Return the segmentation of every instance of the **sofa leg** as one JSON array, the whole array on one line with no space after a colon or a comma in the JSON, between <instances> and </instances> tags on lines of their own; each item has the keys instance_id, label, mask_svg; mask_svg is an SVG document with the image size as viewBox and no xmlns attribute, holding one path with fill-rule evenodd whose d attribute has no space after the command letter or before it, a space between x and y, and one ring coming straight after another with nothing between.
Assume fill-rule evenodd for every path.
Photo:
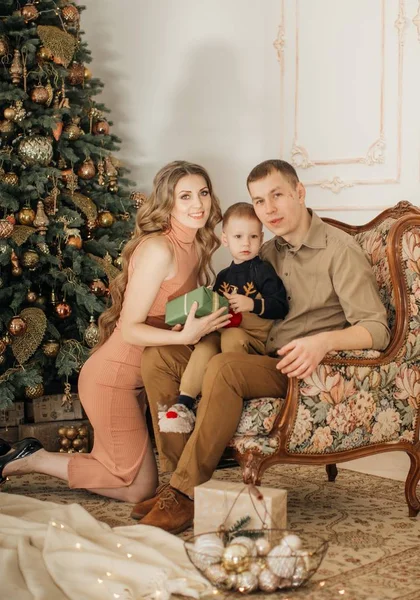
<instances>
[{"instance_id":1,"label":"sofa leg","mask_svg":"<svg viewBox=\"0 0 420 600\"><path fill-rule=\"evenodd\" d=\"M420 448L416 448L417 452L407 452L410 458L411 463L409 472L406 479L405 490L406 500L408 505L410 517L416 517L420 510L420 503L416 493L417 484L420 478Z\"/></svg>"},{"instance_id":2,"label":"sofa leg","mask_svg":"<svg viewBox=\"0 0 420 600\"><path fill-rule=\"evenodd\" d=\"M336 476L337 478L338 470L336 464L327 464L326 466L326 470L328 478L328 481L333 482L335 482Z\"/></svg>"},{"instance_id":3,"label":"sofa leg","mask_svg":"<svg viewBox=\"0 0 420 600\"><path fill-rule=\"evenodd\" d=\"M251 483L258 486L261 485L261 475L260 470L263 460L261 456L250 453L248 453L244 462L242 464L241 462L243 479L244 483L250 484Z\"/></svg>"}]
</instances>

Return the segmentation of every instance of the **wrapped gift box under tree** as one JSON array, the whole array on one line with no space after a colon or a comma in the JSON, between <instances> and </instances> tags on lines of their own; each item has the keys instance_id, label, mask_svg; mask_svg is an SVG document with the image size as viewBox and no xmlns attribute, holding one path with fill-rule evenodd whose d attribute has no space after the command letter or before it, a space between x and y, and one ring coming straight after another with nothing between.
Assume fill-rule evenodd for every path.
<instances>
[{"instance_id":1,"label":"wrapped gift box under tree","mask_svg":"<svg viewBox=\"0 0 420 600\"><path fill-rule=\"evenodd\" d=\"M287 490L264 487L254 488L263 499L258 499L256 494L251 492L251 488L242 482L238 483L229 482L222 480L212 479L194 488L194 535L217 531L222 526L227 530L248 517L245 529L261 529L263 525L268 528L285 529L287 525Z\"/></svg>"},{"instance_id":2,"label":"wrapped gift box under tree","mask_svg":"<svg viewBox=\"0 0 420 600\"><path fill-rule=\"evenodd\" d=\"M189 312L193 303L197 301L198 305L196 313L196 317L201 317L206 316L216 311L220 308L224 306L228 309L229 305L228 300L216 292L214 292L209 288L202 286L184 295L174 299L167 303L166 308L165 320L166 324L173 326L177 324L185 324Z\"/></svg>"}]
</instances>

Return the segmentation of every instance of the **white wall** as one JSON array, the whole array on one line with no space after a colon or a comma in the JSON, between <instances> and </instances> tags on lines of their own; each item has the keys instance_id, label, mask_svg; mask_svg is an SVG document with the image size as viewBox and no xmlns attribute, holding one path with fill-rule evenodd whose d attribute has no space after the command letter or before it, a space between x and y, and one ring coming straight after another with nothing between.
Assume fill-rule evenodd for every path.
<instances>
[{"instance_id":1,"label":"white wall","mask_svg":"<svg viewBox=\"0 0 420 600\"><path fill-rule=\"evenodd\" d=\"M420 103L420 0L199 0L82 0L87 7L81 22L94 58L91 70L106 83L102 99L112 111L113 131L124 140L120 158L125 159L140 190L150 191L153 174L166 162L179 158L202 163L209 171L224 209L234 202L248 199L245 182L250 169L265 158L280 157L295 163L302 181L308 185L307 203L322 214L353 223L365 223L383 209L403 199L420 205L420 145L419 141ZM220 249L214 264L219 270L229 257Z\"/></svg>"}]
</instances>

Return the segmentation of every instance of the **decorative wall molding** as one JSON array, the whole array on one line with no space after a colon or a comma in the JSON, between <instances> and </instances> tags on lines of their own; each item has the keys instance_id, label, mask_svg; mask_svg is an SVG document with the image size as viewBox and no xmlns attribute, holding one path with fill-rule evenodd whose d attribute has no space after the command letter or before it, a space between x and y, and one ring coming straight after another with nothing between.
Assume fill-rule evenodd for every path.
<instances>
[{"instance_id":1,"label":"decorative wall molding","mask_svg":"<svg viewBox=\"0 0 420 600\"><path fill-rule=\"evenodd\" d=\"M295 0L296 12L296 23L295 27L296 45L295 68L296 66L295 93L294 137L291 152L291 163L298 168L308 169L317 166L361 163L371 167L385 162L385 152L386 144L384 132L384 83L385 75L384 71L385 57L385 0L381 0L381 73L380 96L380 129L378 138L368 149L364 157L338 158L323 160L312 160L308 151L298 140L299 76L299 0ZM405 0L398 0L398 13L394 24L398 33L398 60L397 141L397 157L396 174L395 178L371 179L357 179L345 181L337 174L326 180L303 182L307 186L317 186L337 194L345 189L360 185L387 185L400 183L401 174L402 128L403 84L403 70L405 33L407 21L405 10ZM284 0L282 0L282 19L277 40L273 44L280 54L282 67L281 74L281 84L282 94L284 89L284 74L285 68L284 49L286 45L287 36L284 21ZM420 42L420 0L419 1L419 9L413 21L418 30L418 36ZM282 127L282 150L284 143L284 127ZM361 207L360 210L370 209L370 207ZM335 211L340 209L334 206ZM353 205L352 209L357 210Z\"/></svg>"},{"instance_id":2,"label":"decorative wall molding","mask_svg":"<svg viewBox=\"0 0 420 600\"><path fill-rule=\"evenodd\" d=\"M417 35L419 43L420 41L420 0L419 0L418 9L417 8L417 13L414 17L412 21L415 26L417 29Z\"/></svg>"}]
</instances>

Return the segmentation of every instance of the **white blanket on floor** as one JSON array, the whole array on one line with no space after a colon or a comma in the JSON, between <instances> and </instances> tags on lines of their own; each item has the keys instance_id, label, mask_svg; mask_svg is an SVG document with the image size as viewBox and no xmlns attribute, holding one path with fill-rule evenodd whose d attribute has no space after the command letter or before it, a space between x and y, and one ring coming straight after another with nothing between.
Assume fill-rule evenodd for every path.
<instances>
[{"instance_id":1,"label":"white blanket on floor","mask_svg":"<svg viewBox=\"0 0 420 600\"><path fill-rule=\"evenodd\" d=\"M94 518L78 504L62 505L0 492L0 598L21 600L128 600L153 599L166 600L174 593L198 598L201 593L211 588L190 563L181 540L174 536L154 527L138 525L112 528Z\"/></svg>"}]
</instances>

